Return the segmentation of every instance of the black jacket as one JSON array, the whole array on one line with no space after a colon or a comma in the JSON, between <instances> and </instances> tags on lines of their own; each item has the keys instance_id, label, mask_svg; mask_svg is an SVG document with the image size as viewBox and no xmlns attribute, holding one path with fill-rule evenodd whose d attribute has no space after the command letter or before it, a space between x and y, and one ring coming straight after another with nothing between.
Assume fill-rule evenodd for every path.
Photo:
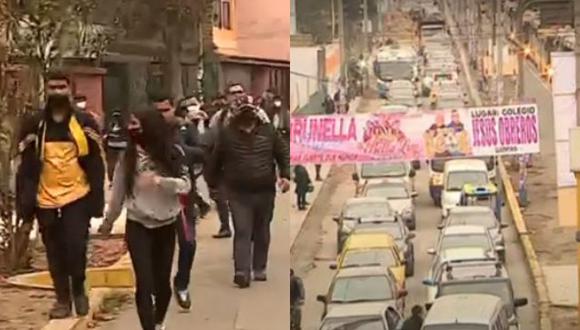
<instances>
[{"instance_id":1,"label":"black jacket","mask_svg":"<svg viewBox=\"0 0 580 330\"><path fill-rule=\"evenodd\" d=\"M221 126L217 134L215 144L206 165L205 177L209 187L216 187L222 178L228 188L242 192L251 192L276 191L277 169L280 177L290 179L289 148L285 141L270 123L259 124L252 134L244 133L230 125Z\"/></svg>"},{"instance_id":2,"label":"black jacket","mask_svg":"<svg viewBox=\"0 0 580 330\"><path fill-rule=\"evenodd\" d=\"M90 187L90 191L88 196L90 217L102 217L104 206L104 191L105 169L102 146L102 142L97 135L99 129L97 124L89 114L75 110L74 114L85 133L89 147L89 154L79 158L79 163L87 176ZM36 143L23 144L20 151L21 161L16 173L16 204L18 217L24 221L33 221L37 204L38 185L43 164L40 158L40 152L43 141ZM43 110L23 120L18 143L23 143L27 136L32 135L41 136L41 125L44 121L45 111ZM46 140L51 139L50 133L48 129Z\"/></svg>"},{"instance_id":3,"label":"black jacket","mask_svg":"<svg viewBox=\"0 0 580 330\"><path fill-rule=\"evenodd\" d=\"M422 325L423 323L423 319L419 316L411 316L403 323L402 330L421 330Z\"/></svg>"},{"instance_id":4,"label":"black jacket","mask_svg":"<svg viewBox=\"0 0 580 330\"><path fill-rule=\"evenodd\" d=\"M296 187L295 192L301 194L299 193L304 193L308 192L309 185L311 184L311 180L309 176L309 174L305 167L301 165L296 165L294 168L294 182L296 183Z\"/></svg>"}]
</instances>

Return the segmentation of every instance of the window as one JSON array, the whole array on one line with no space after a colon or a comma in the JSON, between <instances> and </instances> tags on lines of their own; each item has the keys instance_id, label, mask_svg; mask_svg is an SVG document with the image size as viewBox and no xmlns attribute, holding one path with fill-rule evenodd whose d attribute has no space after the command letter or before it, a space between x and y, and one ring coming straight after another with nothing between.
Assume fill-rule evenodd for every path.
<instances>
[{"instance_id":1,"label":"window","mask_svg":"<svg viewBox=\"0 0 580 330\"><path fill-rule=\"evenodd\" d=\"M214 25L220 29L224 29L231 30L232 28L232 0L218 0L215 7L214 14Z\"/></svg>"},{"instance_id":2,"label":"window","mask_svg":"<svg viewBox=\"0 0 580 330\"><path fill-rule=\"evenodd\" d=\"M387 308L385 315L386 315L386 317L389 330L390 329L399 329L399 326L401 322L401 319L399 315L392 307Z\"/></svg>"}]
</instances>

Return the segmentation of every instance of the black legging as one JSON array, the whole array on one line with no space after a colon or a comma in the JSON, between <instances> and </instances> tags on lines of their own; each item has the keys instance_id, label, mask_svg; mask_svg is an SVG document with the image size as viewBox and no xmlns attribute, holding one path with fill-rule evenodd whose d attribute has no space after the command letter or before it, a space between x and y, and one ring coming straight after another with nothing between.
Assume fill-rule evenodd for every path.
<instances>
[{"instance_id":1,"label":"black legging","mask_svg":"<svg viewBox=\"0 0 580 330\"><path fill-rule=\"evenodd\" d=\"M150 229L133 220L127 219L126 224L126 239L136 278L136 290L135 297L138 315L143 330L154 330L156 324L162 324L165 318L172 295L171 289L170 278L175 247L175 222L161 227Z\"/></svg>"}]
</instances>

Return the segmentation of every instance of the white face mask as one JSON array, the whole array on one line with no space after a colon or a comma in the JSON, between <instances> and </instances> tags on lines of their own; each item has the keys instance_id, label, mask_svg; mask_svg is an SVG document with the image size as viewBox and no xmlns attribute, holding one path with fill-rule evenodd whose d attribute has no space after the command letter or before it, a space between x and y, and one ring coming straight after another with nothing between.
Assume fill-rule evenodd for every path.
<instances>
[{"instance_id":1,"label":"white face mask","mask_svg":"<svg viewBox=\"0 0 580 330\"><path fill-rule=\"evenodd\" d=\"M58 112L60 113L54 113L52 114L52 118L55 123L60 123L64 122L65 119L65 115L66 114Z\"/></svg>"},{"instance_id":2,"label":"white face mask","mask_svg":"<svg viewBox=\"0 0 580 330\"><path fill-rule=\"evenodd\" d=\"M200 106L198 105L189 105L191 106L187 106L188 113L189 112L196 112L200 110Z\"/></svg>"},{"instance_id":3,"label":"white face mask","mask_svg":"<svg viewBox=\"0 0 580 330\"><path fill-rule=\"evenodd\" d=\"M76 102L76 106L80 109L86 109L87 102L86 101L82 101L77 103Z\"/></svg>"},{"instance_id":4,"label":"white face mask","mask_svg":"<svg viewBox=\"0 0 580 330\"><path fill-rule=\"evenodd\" d=\"M282 103L281 101L277 100L275 101L274 102L274 106L279 107L281 107Z\"/></svg>"}]
</instances>

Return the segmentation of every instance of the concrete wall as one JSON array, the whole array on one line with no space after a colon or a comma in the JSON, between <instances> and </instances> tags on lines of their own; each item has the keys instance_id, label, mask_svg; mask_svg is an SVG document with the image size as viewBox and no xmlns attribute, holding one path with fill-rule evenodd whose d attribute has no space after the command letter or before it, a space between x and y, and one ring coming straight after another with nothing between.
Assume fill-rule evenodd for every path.
<instances>
[{"instance_id":1,"label":"concrete wall","mask_svg":"<svg viewBox=\"0 0 580 330\"><path fill-rule=\"evenodd\" d=\"M290 58L289 54L290 44L289 38L290 32L290 7L287 0L244 0L242 1L236 1L237 45L240 54L244 56L258 58L280 60L286 61Z\"/></svg>"},{"instance_id":2,"label":"concrete wall","mask_svg":"<svg viewBox=\"0 0 580 330\"><path fill-rule=\"evenodd\" d=\"M290 106L290 110L293 111L307 104L310 96L318 90L317 77L318 71L317 54L319 47L292 47L290 50Z\"/></svg>"},{"instance_id":3,"label":"concrete wall","mask_svg":"<svg viewBox=\"0 0 580 330\"><path fill-rule=\"evenodd\" d=\"M318 57L317 53L321 46L314 46L312 47L291 47L291 54L290 95L290 109L293 111L307 104L311 95L318 91L318 82L317 78L318 70ZM340 67L341 63L340 54L340 50L338 44L324 45L326 58L325 64L326 82L326 89L329 94L333 95L337 88L340 75Z\"/></svg>"}]
</instances>

